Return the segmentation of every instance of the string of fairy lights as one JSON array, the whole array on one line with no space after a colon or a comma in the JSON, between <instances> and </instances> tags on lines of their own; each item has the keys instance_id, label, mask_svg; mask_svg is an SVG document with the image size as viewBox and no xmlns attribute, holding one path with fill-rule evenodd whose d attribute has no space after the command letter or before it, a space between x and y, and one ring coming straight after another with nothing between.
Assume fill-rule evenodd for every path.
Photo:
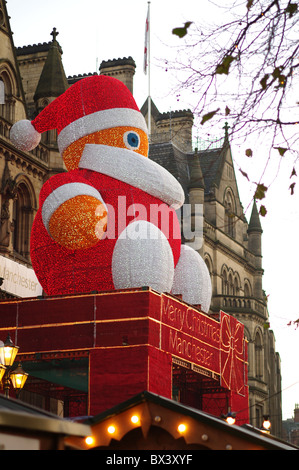
<instances>
[{"instance_id":1,"label":"string of fairy lights","mask_svg":"<svg viewBox=\"0 0 299 470\"><path fill-rule=\"evenodd\" d=\"M117 422L117 418L113 423L109 422L106 426L104 424L104 434L106 434L106 438L114 438L119 437L119 428ZM192 425L179 418L176 425L173 427L173 431L181 436L188 432L188 431ZM232 425L236 424L236 414L249 410L253 406L250 406L246 409L240 410L236 412L229 411L226 415L221 415L221 420L225 420L227 424ZM271 424L270 415L264 415L263 420L262 427L257 429L264 434L270 434ZM129 419L129 423L132 427L138 427L142 426L142 420L141 415L133 412ZM85 443L87 447L94 447L99 445L98 439L100 438L95 435L90 435L85 438ZM153 419L153 423L157 425L162 422L162 416L156 415ZM261 403L281 393L284 390L282 390L265 399L258 402ZM207 441L209 437L207 434L201 434L201 441ZM285 389L289 388L299 383L298 381ZM123 428L123 422L121 427Z\"/></svg>"}]
</instances>

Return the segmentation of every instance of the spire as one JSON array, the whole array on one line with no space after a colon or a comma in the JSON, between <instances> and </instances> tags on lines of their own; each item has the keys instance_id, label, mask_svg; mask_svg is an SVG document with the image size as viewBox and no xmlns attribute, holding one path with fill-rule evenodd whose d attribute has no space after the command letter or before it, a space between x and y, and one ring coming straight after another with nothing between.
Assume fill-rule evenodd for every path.
<instances>
[{"instance_id":1,"label":"spire","mask_svg":"<svg viewBox=\"0 0 299 470\"><path fill-rule=\"evenodd\" d=\"M252 209L251 216L248 228L248 232L253 232L253 231L262 233L262 229L260 221L260 219L256 203L256 202L255 198L253 204Z\"/></svg>"},{"instance_id":2,"label":"spire","mask_svg":"<svg viewBox=\"0 0 299 470\"><path fill-rule=\"evenodd\" d=\"M199 156L196 148L195 151L191 165L190 174L190 181L188 187L188 189L196 188L200 188L204 189L205 187L203 176L199 160Z\"/></svg>"},{"instance_id":3,"label":"spire","mask_svg":"<svg viewBox=\"0 0 299 470\"><path fill-rule=\"evenodd\" d=\"M61 50L56 38L59 33L57 31L54 27L51 35L54 37L50 46L46 61L43 68L35 93L34 100L36 101L41 98L45 97L50 98L55 98L60 95L68 88L68 84L67 80L61 59Z\"/></svg>"},{"instance_id":4,"label":"spire","mask_svg":"<svg viewBox=\"0 0 299 470\"><path fill-rule=\"evenodd\" d=\"M229 131L228 131L230 127L228 124L228 122L225 122L225 124L223 128L224 130L224 146L229 145Z\"/></svg>"}]
</instances>

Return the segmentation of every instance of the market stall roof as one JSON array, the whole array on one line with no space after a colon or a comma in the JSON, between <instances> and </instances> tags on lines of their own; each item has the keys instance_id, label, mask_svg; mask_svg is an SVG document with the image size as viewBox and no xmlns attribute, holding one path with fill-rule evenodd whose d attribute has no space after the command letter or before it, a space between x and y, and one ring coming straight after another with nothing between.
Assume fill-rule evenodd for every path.
<instances>
[{"instance_id":1,"label":"market stall roof","mask_svg":"<svg viewBox=\"0 0 299 470\"><path fill-rule=\"evenodd\" d=\"M153 449L149 445L157 444L158 439L155 440L155 433L159 435L161 449L179 449L183 450L192 449L223 450L227 449L248 450L294 450L299 449L255 428L232 425L227 424L225 420L180 403L149 392L145 391L118 405L96 416L87 418L83 421L91 427L93 439L93 448L115 450L130 450ZM180 423L185 425L185 431L179 432L177 427ZM114 434L107 432L109 427L115 430ZM135 418L134 422L130 421L133 415Z\"/></svg>"},{"instance_id":2,"label":"market stall roof","mask_svg":"<svg viewBox=\"0 0 299 470\"><path fill-rule=\"evenodd\" d=\"M0 430L4 428L17 430L21 432L37 432L35 431L68 436L75 436L86 437L90 432L90 428L88 424L79 423L75 423L71 421L57 416L53 414L15 399L5 397L0 394Z\"/></svg>"}]
</instances>

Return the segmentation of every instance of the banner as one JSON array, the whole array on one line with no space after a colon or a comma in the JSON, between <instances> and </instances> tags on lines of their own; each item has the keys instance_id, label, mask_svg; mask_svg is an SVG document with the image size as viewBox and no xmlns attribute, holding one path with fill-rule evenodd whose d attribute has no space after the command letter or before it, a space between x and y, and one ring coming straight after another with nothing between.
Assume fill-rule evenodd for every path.
<instances>
[{"instance_id":1,"label":"banner","mask_svg":"<svg viewBox=\"0 0 299 470\"><path fill-rule=\"evenodd\" d=\"M0 277L3 278L3 282L1 286L2 290L15 295L22 298L29 297L34 297L42 295L42 288L38 281L33 269L29 268L6 257L0 256Z\"/></svg>"},{"instance_id":2,"label":"banner","mask_svg":"<svg viewBox=\"0 0 299 470\"><path fill-rule=\"evenodd\" d=\"M221 385L231 391L244 396L246 380L245 374L246 358L246 352L244 332L244 325L230 315L220 311L220 322L204 314L190 306L163 294L161 300L161 349L192 364L195 364L206 370L219 375Z\"/></svg>"},{"instance_id":3,"label":"banner","mask_svg":"<svg viewBox=\"0 0 299 470\"><path fill-rule=\"evenodd\" d=\"M219 322L209 317L190 306L167 296L162 295L161 304L162 302L161 327L161 348L170 353L181 358L194 363L215 373L220 374L219 348L220 334L220 326Z\"/></svg>"}]
</instances>

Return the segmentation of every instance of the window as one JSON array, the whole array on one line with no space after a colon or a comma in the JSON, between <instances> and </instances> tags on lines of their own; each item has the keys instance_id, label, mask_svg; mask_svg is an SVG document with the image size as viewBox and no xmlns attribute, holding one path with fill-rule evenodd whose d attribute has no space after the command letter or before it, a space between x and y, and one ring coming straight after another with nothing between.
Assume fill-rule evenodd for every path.
<instances>
[{"instance_id":1,"label":"window","mask_svg":"<svg viewBox=\"0 0 299 470\"><path fill-rule=\"evenodd\" d=\"M255 344L255 366L256 378L262 379L263 375L263 353L262 340L261 336L259 332L257 332L255 339L254 346Z\"/></svg>"},{"instance_id":2,"label":"window","mask_svg":"<svg viewBox=\"0 0 299 470\"><path fill-rule=\"evenodd\" d=\"M255 425L257 428L261 428L262 426L262 411L261 407L257 406L256 405L255 412Z\"/></svg>"},{"instance_id":3,"label":"window","mask_svg":"<svg viewBox=\"0 0 299 470\"><path fill-rule=\"evenodd\" d=\"M228 295L228 285L227 272L225 268L224 268L222 272L222 294L224 295Z\"/></svg>"},{"instance_id":4,"label":"window","mask_svg":"<svg viewBox=\"0 0 299 470\"><path fill-rule=\"evenodd\" d=\"M238 296L239 294L239 281L237 275L235 275L234 282L234 295Z\"/></svg>"},{"instance_id":5,"label":"window","mask_svg":"<svg viewBox=\"0 0 299 470\"><path fill-rule=\"evenodd\" d=\"M0 67L0 115L6 120L10 122L14 122L15 112L15 100L14 96L16 95L16 83L14 73L7 64L2 64Z\"/></svg>"},{"instance_id":6,"label":"window","mask_svg":"<svg viewBox=\"0 0 299 470\"><path fill-rule=\"evenodd\" d=\"M17 195L13 207L13 247L15 252L25 258L29 259L30 255L30 236L31 228L33 220L33 214L32 201L30 196L30 192L27 186L23 181L18 186Z\"/></svg>"},{"instance_id":7,"label":"window","mask_svg":"<svg viewBox=\"0 0 299 470\"><path fill-rule=\"evenodd\" d=\"M228 277L228 294L230 295L234 295L234 287L232 274L230 273Z\"/></svg>"},{"instance_id":8,"label":"window","mask_svg":"<svg viewBox=\"0 0 299 470\"><path fill-rule=\"evenodd\" d=\"M5 88L4 83L0 78L0 104L5 104Z\"/></svg>"},{"instance_id":9,"label":"window","mask_svg":"<svg viewBox=\"0 0 299 470\"><path fill-rule=\"evenodd\" d=\"M224 199L225 217L225 224L224 228L225 232L230 236L233 237L235 236L235 206L234 197L232 192L230 188L229 187L226 191Z\"/></svg>"},{"instance_id":10,"label":"window","mask_svg":"<svg viewBox=\"0 0 299 470\"><path fill-rule=\"evenodd\" d=\"M244 284L244 297L251 297L251 288L250 284L248 280L246 280Z\"/></svg>"},{"instance_id":11,"label":"window","mask_svg":"<svg viewBox=\"0 0 299 470\"><path fill-rule=\"evenodd\" d=\"M204 259L205 262L210 275L211 277L212 273L212 263L211 259L209 255L206 255Z\"/></svg>"}]
</instances>

